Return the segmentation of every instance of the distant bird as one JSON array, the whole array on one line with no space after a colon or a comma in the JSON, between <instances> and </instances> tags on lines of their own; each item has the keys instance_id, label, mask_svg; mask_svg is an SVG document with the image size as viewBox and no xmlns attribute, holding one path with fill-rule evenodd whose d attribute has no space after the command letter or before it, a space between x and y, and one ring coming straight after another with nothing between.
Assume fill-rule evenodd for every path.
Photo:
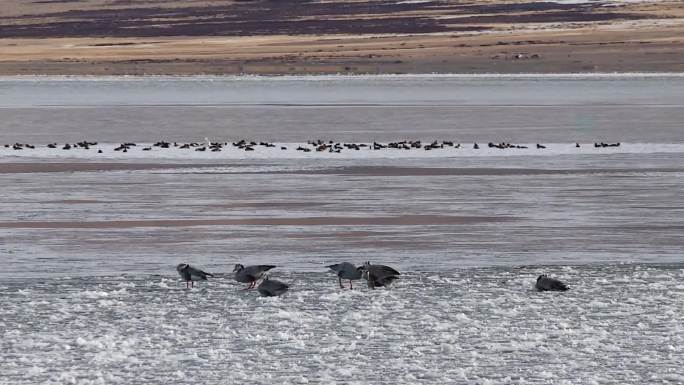
<instances>
[{"instance_id":1,"label":"distant bird","mask_svg":"<svg viewBox=\"0 0 684 385\"><path fill-rule=\"evenodd\" d=\"M549 278L546 274L538 276L535 287L538 291L565 291L569 288L562 282L558 280L553 278Z\"/></svg>"},{"instance_id":2,"label":"distant bird","mask_svg":"<svg viewBox=\"0 0 684 385\"><path fill-rule=\"evenodd\" d=\"M350 284L350 289L353 289L352 281L357 280L362 278L362 273L363 267L357 267L353 264L348 262L342 262L342 263L325 266L337 274L340 288L344 288L342 283L342 279L348 279Z\"/></svg>"},{"instance_id":3,"label":"distant bird","mask_svg":"<svg viewBox=\"0 0 684 385\"><path fill-rule=\"evenodd\" d=\"M272 280L267 276L265 276L261 283L257 288L258 291L261 296L268 297L279 296L283 294L288 291L289 285L277 280Z\"/></svg>"},{"instance_id":4,"label":"distant bird","mask_svg":"<svg viewBox=\"0 0 684 385\"><path fill-rule=\"evenodd\" d=\"M400 273L396 270L388 266L382 265L373 265L366 261L362 267L362 277L367 280L369 288L373 289L376 287L389 287L393 282L399 278Z\"/></svg>"},{"instance_id":5,"label":"distant bird","mask_svg":"<svg viewBox=\"0 0 684 385\"><path fill-rule=\"evenodd\" d=\"M186 282L186 288L190 287L188 286L194 287L194 281L207 280L207 277L213 277L213 275L211 274L195 268L186 263L182 263L177 266L177 270L182 279Z\"/></svg>"},{"instance_id":6,"label":"distant bird","mask_svg":"<svg viewBox=\"0 0 684 385\"><path fill-rule=\"evenodd\" d=\"M254 288L257 281L269 270L277 266L271 265L254 265L245 267L241 264L236 264L233 271L235 274L234 279L239 282L246 283L250 284L245 290Z\"/></svg>"}]
</instances>

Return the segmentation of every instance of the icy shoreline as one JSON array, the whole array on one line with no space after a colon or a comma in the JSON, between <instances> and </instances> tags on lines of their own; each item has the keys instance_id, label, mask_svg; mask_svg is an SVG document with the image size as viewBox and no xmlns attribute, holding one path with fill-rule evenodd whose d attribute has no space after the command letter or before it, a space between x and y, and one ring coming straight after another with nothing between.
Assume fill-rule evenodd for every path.
<instances>
[{"instance_id":1,"label":"icy shoreline","mask_svg":"<svg viewBox=\"0 0 684 385\"><path fill-rule=\"evenodd\" d=\"M636 154L684 153L684 143L623 143L618 147L594 147L594 143L581 143L578 149L575 143L544 143L545 149L536 148L536 143L527 143L517 144L528 148L513 148L501 149L494 147L488 147L486 143L479 143L479 149L474 149L472 143L462 143L459 148L449 147L425 149L421 148L413 148L409 150L391 148L373 149L373 142L365 143L357 150L345 148L338 152L332 151L328 148L316 152L316 146L309 143L273 143L274 147L252 146L250 150L236 147L228 143L219 151L212 152L204 141L184 149L177 147L164 148L156 147L151 143L142 143L129 147L127 151L115 150L120 144L106 143L90 146L88 150L70 145L70 150L64 150L64 144L59 144L50 149L44 145L37 145L33 148L24 147L18 151L10 147L0 146L0 160L9 161L19 159L43 159L116 160L144 159L183 160L256 159L398 159L425 158L494 157L531 156L588 155ZM423 143L427 145L429 141Z\"/></svg>"},{"instance_id":2,"label":"icy shoreline","mask_svg":"<svg viewBox=\"0 0 684 385\"><path fill-rule=\"evenodd\" d=\"M237 75L103 75L24 75L0 76L0 81L111 81L165 80L186 81L238 80L255 81L265 80L272 81L282 80L286 81L297 80L309 81L326 80L342 80L398 79L407 80L411 79L428 80L433 78L438 79L466 79L470 78L477 79L534 79L538 78L551 79L596 79L617 78L621 79L638 78L684 78L684 73L677 72L580 72L578 73L456 73L447 74L443 73L425 74L351 74L322 75L318 74L304 75L255 75L251 74Z\"/></svg>"}]
</instances>

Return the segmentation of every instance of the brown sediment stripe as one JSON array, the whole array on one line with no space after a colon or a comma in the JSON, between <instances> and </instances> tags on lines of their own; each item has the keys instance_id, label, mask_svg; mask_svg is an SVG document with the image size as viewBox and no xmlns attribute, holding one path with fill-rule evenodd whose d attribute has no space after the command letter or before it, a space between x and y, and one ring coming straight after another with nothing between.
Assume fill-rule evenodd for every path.
<instances>
[{"instance_id":1,"label":"brown sediment stripe","mask_svg":"<svg viewBox=\"0 0 684 385\"><path fill-rule=\"evenodd\" d=\"M381 231L347 231L343 232L329 232L325 233L315 232L305 232L307 233L298 232L285 235L289 238L298 239L334 238L356 238L377 237L381 237L385 236L392 237L396 236L400 234L399 232Z\"/></svg>"},{"instance_id":2,"label":"brown sediment stripe","mask_svg":"<svg viewBox=\"0 0 684 385\"><path fill-rule=\"evenodd\" d=\"M684 172L684 168L655 168L633 169L624 168L570 169L543 169L521 168L487 168L415 167L371 166L353 166L349 167L345 167L306 171L296 171L291 173L329 174L371 176L487 176L526 175L547 175L612 173L616 174L629 173L660 172L668 173L679 172Z\"/></svg>"},{"instance_id":3,"label":"brown sediment stripe","mask_svg":"<svg viewBox=\"0 0 684 385\"><path fill-rule=\"evenodd\" d=\"M394 226L435 225L461 225L483 223L490 223L516 220L516 217L504 216L454 216L432 215L402 215L404 216L380 217L312 217L290 218L255 218L221 219L137 220L89 221L80 222L76 221L28 221L0 222L0 228L66 229L117 229L141 227L180 227L203 226L308 226L370 226L377 225Z\"/></svg>"},{"instance_id":4,"label":"brown sediment stripe","mask_svg":"<svg viewBox=\"0 0 684 385\"><path fill-rule=\"evenodd\" d=\"M122 163L110 162L108 163L90 162L18 162L16 163L0 163L0 174L17 173L43 173L66 172L110 171L141 170L184 168L227 166L226 164L221 165L211 164L186 164L142 163ZM229 165L232 167L244 167L248 165L240 164L238 165Z\"/></svg>"},{"instance_id":5,"label":"brown sediment stripe","mask_svg":"<svg viewBox=\"0 0 684 385\"><path fill-rule=\"evenodd\" d=\"M337 167L308 170L284 171L240 171L240 168L254 166L254 164L238 163L204 163L200 164L184 163L159 163L75 162L20 162L16 163L0 163L0 174L19 173L46 173L69 172L114 171L139 170L206 168L230 167L237 169L230 174L282 174L305 175L344 175L377 176L473 176L540 175L585 174L609 173L614 174L656 172L671 173L684 172L684 167L678 168L642 168L638 169L618 168L572 169L549 169L484 167L478 168L444 167L407 167L385 166L353 166Z\"/></svg>"},{"instance_id":6,"label":"brown sediment stripe","mask_svg":"<svg viewBox=\"0 0 684 385\"><path fill-rule=\"evenodd\" d=\"M201 204L195 204L199 207L221 208L248 209L266 209L307 208L325 206L330 205L330 203L322 202L239 202L237 203L233 203ZM65 199L63 200L53 200L37 202L43 204L59 204L70 205L93 204L130 204L135 202L127 201L112 201L100 200L78 199ZM194 206L190 204L185 206Z\"/></svg>"},{"instance_id":7,"label":"brown sediment stripe","mask_svg":"<svg viewBox=\"0 0 684 385\"><path fill-rule=\"evenodd\" d=\"M68 205L75 204L73 205L82 204L102 204L121 203L125 203L127 202L115 201L103 201L99 200L77 199L65 199L63 200L56 200L40 202L46 204L64 204Z\"/></svg>"},{"instance_id":8,"label":"brown sediment stripe","mask_svg":"<svg viewBox=\"0 0 684 385\"><path fill-rule=\"evenodd\" d=\"M240 202L238 203L214 204L198 205L203 207L222 208L234 208L238 209L243 208L260 208L264 209L307 208L325 206L330 205L330 203L322 202Z\"/></svg>"}]
</instances>

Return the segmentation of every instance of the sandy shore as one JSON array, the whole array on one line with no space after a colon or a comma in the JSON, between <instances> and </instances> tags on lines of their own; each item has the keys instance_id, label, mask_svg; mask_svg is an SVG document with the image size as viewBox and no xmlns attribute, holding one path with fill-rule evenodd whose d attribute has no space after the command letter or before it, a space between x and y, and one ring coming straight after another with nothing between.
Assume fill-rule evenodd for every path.
<instances>
[{"instance_id":1,"label":"sandy shore","mask_svg":"<svg viewBox=\"0 0 684 385\"><path fill-rule=\"evenodd\" d=\"M0 75L60 74L69 75L256 74L265 75L281 74L390 73L539 73L614 72L684 72L684 39L684 27L674 27L663 30L644 30L638 33L628 30L584 31L532 31L518 34L506 33L469 36L448 35L380 36L280 37L172 38L164 38L164 43L146 44L144 40L136 38L124 39L93 38L71 39L0 39ZM126 45L121 48L92 48L103 41Z\"/></svg>"},{"instance_id":2,"label":"sandy shore","mask_svg":"<svg viewBox=\"0 0 684 385\"><path fill-rule=\"evenodd\" d=\"M430 2L408 2L398 5L344 1L316 4L285 13L277 1L264 8L248 2L219 5L209 2L186 8L172 2L156 8L94 5L98 1L24 5L15 4L2 11L0 49L0 75L31 74L182 74L314 74L337 73L529 73L580 72L682 72L684 66L684 7L681 2L667 1L611 4L567 4L524 2L502 5L486 2L443 4L438 7ZM216 12L231 14L230 19L217 19ZM174 17L162 15L166 6L173 10ZM91 23L82 23L84 18L92 19ZM192 27L183 18L192 19Z\"/></svg>"}]
</instances>

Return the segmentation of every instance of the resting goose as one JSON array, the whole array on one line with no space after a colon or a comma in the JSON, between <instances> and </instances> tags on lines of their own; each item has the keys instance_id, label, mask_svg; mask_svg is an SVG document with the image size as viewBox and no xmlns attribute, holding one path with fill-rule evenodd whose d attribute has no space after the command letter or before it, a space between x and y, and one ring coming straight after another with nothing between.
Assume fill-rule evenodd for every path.
<instances>
[{"instance_id":1,"label":"resting goose","mask_svg":"<svg viewBox=\"0 0 684 385\"><path fill-rule=\"evenodd\" d=\"M535 287L538 291L565 291L569 288L562 282L558 280L553 278L549 278L547 275L543 274L538 277L536 282Z\"/></svg>"},{"instance_id":2,"label":"resting goose","mask_svg":"<svg viewBox=\"0 0 684 385\"><path fill-rule=\"evenodd\" d=\"M261 296L268 297L279 296L285 293L289 289L289 285L277 280L272 280L267 276L265 276L261 283L257 288L258 291Z\"/></svg>"}]
</instances>

